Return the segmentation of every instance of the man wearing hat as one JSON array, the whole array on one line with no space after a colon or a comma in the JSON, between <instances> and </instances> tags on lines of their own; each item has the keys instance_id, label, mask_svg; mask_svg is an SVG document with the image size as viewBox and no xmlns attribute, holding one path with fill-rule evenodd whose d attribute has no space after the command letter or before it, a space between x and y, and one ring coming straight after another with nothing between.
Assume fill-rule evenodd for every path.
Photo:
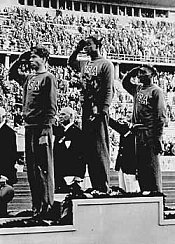
<instances>
[{"instance_id":1,"label":"man wearing hat","mask_svg":"<svg viewBox=\"0 0 175 244\"><path fill-rule=\"evenodd\" d=\"M149 65L143 65L143 66L134 68L127 73L124 77L122 83L125 90L132 95L134 99L133 108L133 113L132 122L135 124L143 124L143 127L137 132L136 139L136 152L138 175L138 179L141 191L145 194L149 194L151 192L162 192L161 175L159 157L162 149L161 146L161 139L164 125L166 117L165 113L166 109L165 100L163 92L160 87L159 87L153 83L154 76L156 76L157 72L155 68ZM137 84L133 82L134 77L138 78L139 83Z\"/></svg>"},{"instance_id":2,"label":"man wearing hat","mask_svg":"<svg viewBox=\"0 0 175 244\"><path fill-rule=\"evenodd\" d=\"M7 214L7 203L11 201L14 195L14 193L13 184L17 182L16 170L14 166L17 160L17 152L16 135L14 130L6 124L6 112L4 108L0 107L0 155L1 159L0 168L0 217L5 217Z\"/></svg>"}]
</instances>

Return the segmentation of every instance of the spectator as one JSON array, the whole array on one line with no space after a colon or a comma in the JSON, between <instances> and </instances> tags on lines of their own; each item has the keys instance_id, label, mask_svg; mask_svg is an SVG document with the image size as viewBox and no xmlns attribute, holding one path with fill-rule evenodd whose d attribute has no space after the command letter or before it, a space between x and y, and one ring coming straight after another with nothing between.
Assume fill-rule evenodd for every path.
<instances>
[{"instance_id":1,"label":"spectator","mask_svg":"<svg viewBox=\"0 0 175 244\"><path fill-rule=\"evenodd\" d=\"M174 21L167 20L145 19L147 18L124 17L125 21L117 16L113 16L109 15L101 16L89 14L83 17L81 13L72 14L72 11L64 13L60 16L49 16L48 12L44 16L40 16L34 11L30 11L26 8L6 8L6 17L2 23L1 28L1 34L2 38L0 47L9 51L23 51L31 46L31 42L34 45L45 42L49 47L53 54L65 55L69 55L79 40L93 34L94 32L104 38L104 47L108 58L132 59L143 61L148 60L158 62L163 62L172 61L174 58L174 41L175 34Z\"/></svg>"},{"instance_id":2,"label":"spectator","mask_svg":"<svg viewBox=\"0 0 175 244\"><path fill-rule=\"evenodd\" d=\"M17 108L16 109L13 116L14 116L14 127L17 127L22 126L23 122L22 112L21 112L19 107Z\"/></svg>"},{"instance_id":3,"label":"spectator","mask_svg":"<svg viewBox=\"0 0 175 244\"><path fill-rule=\"evenodd\" d=\"M13 184L17 182L17 178L16 171L15 167L14 167L17 160L17 153L16 136L15 131L6 124L6 112L4 108L0 107L0 153L1 157L0 172L0 217L6 217L7 215L7 203L11 201L12 200L14 195L14 191Z\"/></svg>"},{"instance_id":4,"label":"spectator","mask_svg":"<svg viewBox=\"0 0 175 244\"><path fill-rule=\"evenodd\" d=\"M25 122L25 147L26 159L28 178L30 186L32 198L32 202L33 216L37 218L44 218L45 215L53 205L54 197L54 170L53 159L52 136L52 126L56 112L56 84L55 77L50 73L46 69L49 53L45 47L41 46L35 46L29 51L22 54L12 65L9 70L9 79L14 79L23 86L23 115ZM19 69L25 65L26 69L21 70Z\"/></svg>"}]
</instances>

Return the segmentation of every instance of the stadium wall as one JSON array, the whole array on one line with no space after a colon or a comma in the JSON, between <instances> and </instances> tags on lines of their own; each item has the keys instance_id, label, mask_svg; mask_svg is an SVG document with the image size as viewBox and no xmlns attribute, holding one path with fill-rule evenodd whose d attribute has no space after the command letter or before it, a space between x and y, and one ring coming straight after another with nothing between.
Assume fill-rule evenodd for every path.
<instances>
[{"instance_id":1,"label":"stadium wall","mask_svg":"<svg viewBox=\"0 0 175 244\"><path fill-rule=\"evenodd\" d=\"M155 4L153 0L153 2L151 1L142 2L138 1L128 1L122 0L118 2L117 0L111 0L109 1L105 0L101 1L97 0L96 1L92 0L90 1L84 0L78 1L74 0L73 3L80 2L81 5L84 1L84 3L88 4L88 8L89 8L91 4L102 5L110 5L108 6L114 5L124 7L128 7L142 9L164 10L167 10L171 16L171 12L175 11L175 4L173 5L172 6L167 3L166 5L166 3L162 5L160 4ZM8 0L6 1L1 1L0 6L5 7L17 6L24 7L30 9L35 9L36 13L37 12L39 11L42 16L43 11L44 12L56 11L57 10L51 7L36 7L35 5L35 1L33 1L33 6L29 6L27 0L24 0L24 4L20 4L19 1L20 0ZM45 0L41 0L41 6L43 6L43 1ZM51 6L51 0L47 3ZM56 1L58 2L62 0L55 0L56 3ZM59 2L58 5L57 9L59 9ZM68 3L65 3L65 9L67 4ZM70 1L66 0L65 2L69 2ZM172 19L173 17L174 13L173 15L172 13Z\"/></svg>"},{"instance_id":2,"label":"stadium wall","mask_svg":"<svg viewBox=\"0 0 175 244\"><path fill-rule=\"evenodd\" d=\"M169 14L169 18L170 20L174 20L175 18L175 9L174 11L170 11Z\"/></svg>"},{"instance_id":3,"label":"stadium wall","mask_svg":"<svg viewBox=\"0 0 175 244\"><path fill-rule=\"evenodd\" d=\"M0 3L0 7L7 7L20 5L18 3L18 0L9 0L3 1L1 0Z\"/></svg>"}]
</instances>

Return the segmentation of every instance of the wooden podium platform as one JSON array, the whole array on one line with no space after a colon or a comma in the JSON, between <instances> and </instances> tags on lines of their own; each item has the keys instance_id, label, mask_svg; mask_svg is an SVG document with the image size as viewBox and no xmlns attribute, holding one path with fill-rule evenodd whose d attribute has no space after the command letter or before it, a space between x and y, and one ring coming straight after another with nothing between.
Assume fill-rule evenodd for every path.
<instances>
[{"instance_id":1,"label":"wooden podium platform","mask_svg":"<svg viewBox=\"0 0 175 244\"><path fill-rule=\"evenodd\" d=\"M58 226L28 227L17 227L5 229L0 229L0 244L4 243L13 244L25 243L26 244L46 244L117 244L174 244L175 240L175 220L168 220L164 219L163 204L163 197L132 197L130 198L119 198L77 199L73 200L73 224L71 225ZM59 195L55 195L55 200L61 201L61 199Z\"/></svg>"},{"instance_id":2,"label":"wooden podium platform","mask_svg":"<svg viewBox=\"0 0 175 244\"><path fill-rule=\"evenodd\" d=\"M14 186L15 191L15 195L13 199L8 205L8 211L14 213L24 210L29 209L31 209L31 195L29 185L27 178L27 172L18 172L18 182ZM167 207L175 208L175 171L164 171L163 170L162 175L163 192L166 196L165 201ZM110 186L118 186L118 174L116 171L112 170L110 172ZM87 176L84 181L84 188L86 189L90 185L90 181L88 176Z\"/></svg>"}]
</instances>

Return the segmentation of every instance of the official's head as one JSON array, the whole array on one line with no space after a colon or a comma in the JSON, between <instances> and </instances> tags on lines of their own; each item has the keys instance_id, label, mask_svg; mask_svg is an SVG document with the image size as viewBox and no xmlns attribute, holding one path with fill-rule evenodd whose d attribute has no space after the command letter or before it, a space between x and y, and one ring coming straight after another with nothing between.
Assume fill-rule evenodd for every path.
<instances>
[{"instance_id":1,"label":"official's head","mask_svg":"<svg viewBox=\"0 0 175 244\"><path fill-rule=\"evenodd\" d=\"M129 122L131 122L133 113L133 108L132 107L128 107L126 113L126 120Z\"/></svg>"},{"instance_id":2,"label":"official's head","mask_svg":"<svg viewBox=\"0 0 175 244\"><path fill-rule=\"evenodd\" d=\"M75 111L70 107L66 107L62 108L59 114L59 122L60 122L65 125L66 125L70 123L74 122L75 118Z\"/></svg>"}]
</instances>

